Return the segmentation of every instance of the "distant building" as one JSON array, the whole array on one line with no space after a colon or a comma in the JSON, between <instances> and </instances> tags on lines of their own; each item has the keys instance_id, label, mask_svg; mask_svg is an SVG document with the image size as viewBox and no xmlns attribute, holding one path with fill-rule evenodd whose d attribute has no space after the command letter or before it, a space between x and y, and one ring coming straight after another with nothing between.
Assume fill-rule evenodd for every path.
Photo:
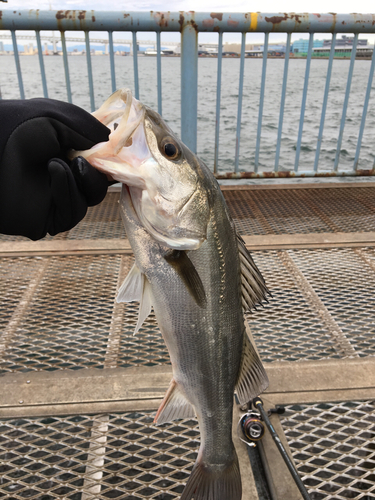
<instances>
[{"instance_id":1,"label":"distant building","mask_svg":"<svg viewBox=\"0 0 375 500\"><path fill-rule=\"evenodd\" d=\"M1 40L0 42L0 51L1 53L4 52L4 44Z\"/></svg>"},{"instance_id":2,"label":"distant building","mask_svg":"<svg viewBox=\"0 0 375 500\"><path fill-rule=\"evenodd\" d=\"M354 46L353 45L354 37L349 37L345 35L342 35L341 38L337 38L335 43L335 47L345 47L345 48ZM365 39L358 39L358 41L357 45L360 46L367 46L369 40ZM330 39L327 39L323 40L323 47L325 47L330 48L331 46L332 40Z\"/></svg>"},{"instance_id":3,"label":"distant building","mask_svg":"<svg viewBox=\"0 0 375 500\"><path fill-rule=\"evenodd\" d=\"M309 40L307 39L300 39L293 42L291 50L294 54L300 54L298 53L306 54L308 51ZM313 43L313 48L322 47L324 42L323 40L314 40Z\"/></svg>"}]
</instances>

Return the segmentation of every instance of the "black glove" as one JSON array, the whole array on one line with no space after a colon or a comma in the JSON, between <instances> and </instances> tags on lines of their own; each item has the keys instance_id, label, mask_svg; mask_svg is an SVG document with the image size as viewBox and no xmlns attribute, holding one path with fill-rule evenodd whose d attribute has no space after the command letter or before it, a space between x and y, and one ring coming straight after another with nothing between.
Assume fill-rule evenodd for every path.
<instances>
[{"instance_id":1,"label":"black glove","mask_svg":"<svg viewBox=\"0 0 375 500\"><path fill-rule=\"evenodd\" d=\"M67 155L70 149L83 150L90 148L95 144L108 140L109 129L84 110L71 104L49 99L32 99L30 100L0 100L0 233L26 236L34 240L40 239L48 233L52 235L71 229L86 215L87 207L100 203L107 192L108 182L106 176L95 169L84 158L78 158L70 162Z\"/></svg>"}]
</instances>

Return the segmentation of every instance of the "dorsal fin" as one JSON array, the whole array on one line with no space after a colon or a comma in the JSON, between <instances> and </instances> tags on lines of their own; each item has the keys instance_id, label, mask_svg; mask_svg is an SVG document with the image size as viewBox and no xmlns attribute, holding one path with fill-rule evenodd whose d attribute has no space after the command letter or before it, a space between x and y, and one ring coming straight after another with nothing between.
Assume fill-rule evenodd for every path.
<instances>
[{"instance_id":1,"label":"dorsal fin","mask_svg":"<svg viewBox=\"0 0 375 500\"><path fill-rule=\"evenodd\" d=\"M257 304L262 304L262 301L268 302L267 295L271 295L265 283L264 279L252 258L249 252L246 248L245 243L239 234L237 234L237 238L241 269L241 278L242 300L243 309L246 311L256 307Z\"/></svg>"},{"instance_id":2,"label":"dorsal fin","mask_svg":"<svg viewBox=\"0 0 375 500\"><path fill-rule=\"evenodd\" d=\"M269 383L268 378L262 363L257 353L255 348L251 342L247 333L245 330L244 337L244 343L242 353L242 359L240 371L236 386L236 390L240 404L245 404L259 395L268 387ZM249 328L246 321L245 323L247 331Z\"/></svg>"}]
</instances>

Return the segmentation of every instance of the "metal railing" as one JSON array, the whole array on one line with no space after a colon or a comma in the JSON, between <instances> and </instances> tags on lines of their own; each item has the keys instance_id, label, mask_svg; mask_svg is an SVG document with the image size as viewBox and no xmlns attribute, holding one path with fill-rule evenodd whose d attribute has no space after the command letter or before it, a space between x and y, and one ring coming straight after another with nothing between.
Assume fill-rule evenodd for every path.
<instances>
[{"instance_id":1,"label":"metal railing","mask_svg":"<svg viewBox=\"0 0 375 500\"><path fill-rule=\"evenodd\" d=\"M375 50L372 58L360 123L353 166L352 170L339 170L339 163L359 33L375 33L375 14L297 14L229 13L155 12L51 11L28 10L22 11L1 10L0 15L0 30L10 30L12 39L20 93L21 98L25 98L25 94L17 44L16 31L35 30L38 49L41 76L44 96L48 97L46 74L44 66L40 34L41 30L60 30L64 65L67 99L72 103L72 98L65 31L84 31L85 37L88 79L91 109L95 109L94 87L91 58L89 32L94 31L108 31L108 36L112 90L116 90L116 83L113 32L123 31L132 32L133 47L137 47L137 31L156 32L157 48L157 94L158 112L162 113L161 42L161 32L181 32L181 138L195 153L197 148L198 102L198 32L218 32L218 50L214 162L214 172L218 173L220 134L220 119L222 74L223 32L237 32L242 34L237 114L236 141L234 156L234 171L217 176L222 177L279 177L333 175L375 175L375 163L368 168L359 170L358 166L375 66ZM250 32L264 32L264 45L259 106L253 171L240 173L240 138L241 134L246 36ZM261 143L269 34L275 32L287 34L274 166L273 171L260 171L259 158ZM320 119L320 123L313 169L305 171L299 170L301 148L313 45L314 33L332 33L332 39ZM309 40L295 157L294 168L280 171L279 167L285 105L292 33L309 33ZM354 38L333 166L329 172L319 172L319 160L323 135L337 33L354 33ZM138 53L134 49L133 56L135 98L139 98Z\"/></svg>"}]
</instances>

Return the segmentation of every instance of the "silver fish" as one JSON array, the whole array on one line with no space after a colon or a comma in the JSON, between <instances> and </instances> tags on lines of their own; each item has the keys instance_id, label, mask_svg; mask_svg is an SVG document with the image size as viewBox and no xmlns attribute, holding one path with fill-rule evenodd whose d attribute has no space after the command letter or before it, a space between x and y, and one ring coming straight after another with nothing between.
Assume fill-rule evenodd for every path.
<instances>
[{"instance_id":1,"label":"silver fish","mask_svg":"<svg viewBox=\"0 0 375 500\"><path fill-rule=\"evenodd\" d=\"M116 92L96 113L96 117L113 129L109 141L82 153L93 165L123 183L120 208L127 235L135 256L135 264L119 290L118 301L140 301L137 331L153 307L161 331L169 351L174 376L155 418L157 424L197 415L201 436L201 442L196 462L180 500L240 500L242 495L241 480L237 456L232 440L233 395L235 390L241 403L246 403L266 389L268 380L261 362L246 333L244 311L265 299L268 291L260 273L236 231L218 184L207 166L180 141L157 113L132 98L129 90Z\"/></svg>"}]
</instances>

